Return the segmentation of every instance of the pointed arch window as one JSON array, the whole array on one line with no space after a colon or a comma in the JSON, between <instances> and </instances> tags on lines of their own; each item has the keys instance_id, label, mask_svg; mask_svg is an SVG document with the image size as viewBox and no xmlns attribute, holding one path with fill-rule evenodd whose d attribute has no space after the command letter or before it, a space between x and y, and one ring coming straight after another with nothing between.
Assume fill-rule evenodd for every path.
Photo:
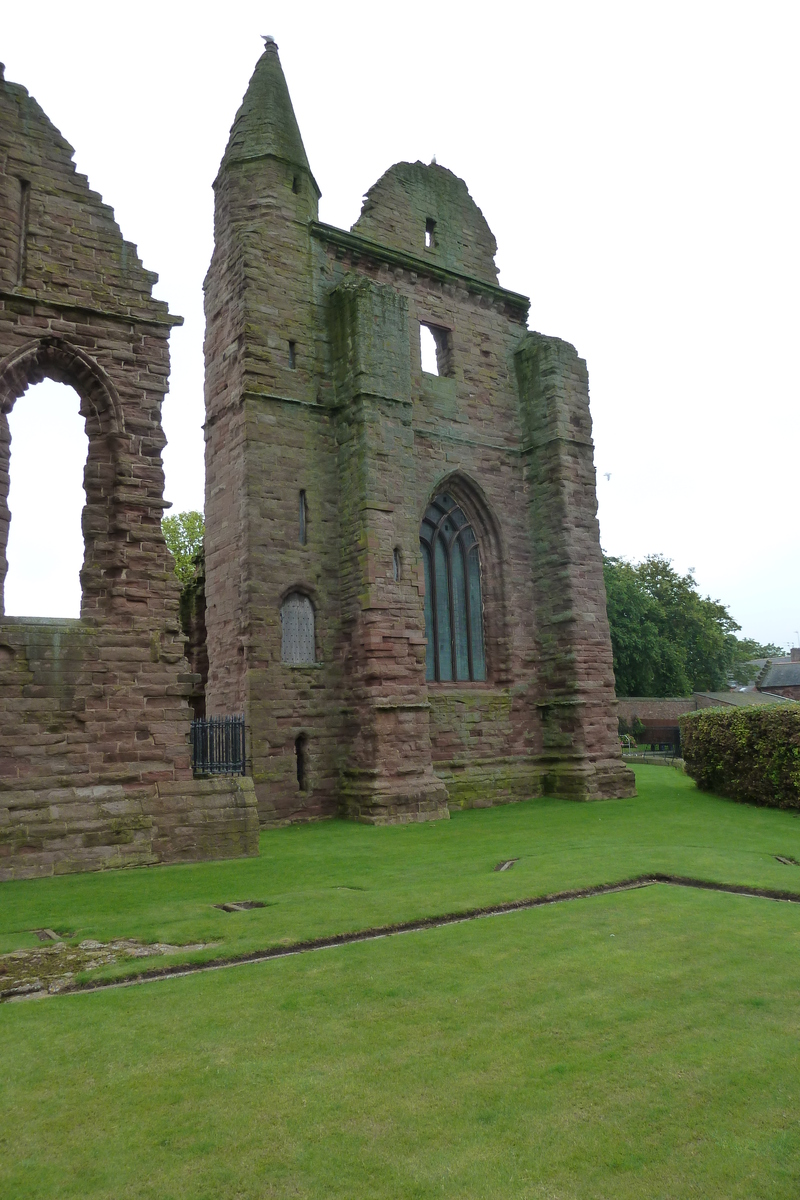
<instances>
[{"instance_id":1,"label":"pointed arch window","mask_svg":"<svg viewBox=\"0 0 800 1200\"><path fill-rule=\"evenodd\" d=\"M475 533L462 510L449 494L441 494L431 502L421 523L420 542L425 574L425 619L427 643L426 660L426 679L430 681L486 681L481 582L480 549Z\"/></svg>"}]
</instances>

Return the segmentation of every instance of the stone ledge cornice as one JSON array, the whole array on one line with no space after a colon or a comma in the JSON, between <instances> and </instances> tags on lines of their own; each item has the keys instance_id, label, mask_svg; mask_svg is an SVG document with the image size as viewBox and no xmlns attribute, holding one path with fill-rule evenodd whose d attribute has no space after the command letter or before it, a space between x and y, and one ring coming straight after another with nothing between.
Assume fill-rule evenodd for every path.
<instances>
[{"instance_id":1,"label":"stone ledge cornice","mask_svg":"<svg viewBox=\"0 0 800 1200\"><path fill-rule=\"evenodd\" d=\"M386 246L350 232L313 220L309 225L311 235L319 241L346 249L379 263L386 263L400 267L412 273L466 289L470 293L481 295L512 308L520 319L526 320L530 305L529 298L471 276L466 276L402 250Z\"/></svg>"},{"instance_id":2,"label":"stone ledge cornice","mask_svg":"<svg viewBox=\"0 0 800 1200\"><path fill-rule=\"evenodd\" d=\"M9 291L0 290L0 301L22 302L37 308L51 308L62 312L73 312L84 315L95 316L128 324L164 326L170 328L183 325L184 317L170 314L147 317L135 314L103 309L79 303L71 303L44 296L39 292L27 291Z\"/></svg>"},{"instance_id":3,"label":"stone ledge cornice","mask_svg":"<svg viewBox=\"0 0 800 1200\"><path fill-rule=\"evenodd\" d=\"M566 445L582 446L594 449L594 444L592 438L583 438L579 437L555 434L549 437L533 440L526 443L520 448L519 453L525 455L554 444L559 443Z\"/></svg>"},{"instance_id":4,"label":"stone ledge cornice","mask_svg":"<svg viewBox=\"0 0 800 1200\"><path fill-rule=\"evenodd\" d=\"M215 191L222 178L223 169L227 169L241 165L247 165L261 161L272 160L283 164L291 168L295 171L302 171L308 175L319 199L322 193L312 172L308 167L284 156L268 151L260 153L252 154L232 154L230 158L224 157L219 170L213 182L212 186Z\"/></svg>"}]
</instances>

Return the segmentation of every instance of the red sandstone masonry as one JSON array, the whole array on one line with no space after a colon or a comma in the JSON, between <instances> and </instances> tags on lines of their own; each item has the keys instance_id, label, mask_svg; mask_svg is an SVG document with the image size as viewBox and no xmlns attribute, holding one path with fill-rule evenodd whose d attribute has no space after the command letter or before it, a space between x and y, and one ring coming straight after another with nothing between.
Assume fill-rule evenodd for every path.
<instances>
[{"instance_id":1,"label":"red sandstone masonry","mask_svg":"<svg viewBox=\"0 0 800 1200\"><path fill-rule=\"evenodd\" d=\"M676 720L687 712L694 711L698 706L698 701L695 697L681 698L624 697L617 701L619 717L629 724L637 717L643 721L662 721L666 724Z\"/></svg>"},{"instance_id":2,"label":"red sandstone masonry","mask_svg":"<svg viewBox=\"0 0 800 1200\"><path fill-rule=\"evenodd\" d=\"M188 750L190 678L178 618L178 586L159 525L164 511L161 410L169 373L169 332L176 319L150 293L157 276L142 267L133 245L123 241L112 211L75 171L70 147L23 88L0 80L0 878L187 857L214 857L236 845L241 853L258 851L251 785L227 782L228 810L217 804L219 788L193 782ZM9 441L7 414L29 386L47 377L68 383L77 391L89 441L82 523L85 543L80 621L2 618L2 588L7 567ZM167 784L190 800L192 834L172 820L179 806ZM112 812L104 798L109 787L124 806Z\"/></svg>"},{"instance_id":3,"label":"red sandstone masonry","mask_svg":"<svg viewBox=\"0 0 800 1200\"><path fill-rule=\"evenodd\" d=\"M543 788L578 797L631 794L633 782L620 757L598 532L586 369L571 346L526 332L527 299L497 287L493 235L462 182L442 167L398 163L370 190L361 217L350 234L317 223L317 195L273 42L267 44L237 116L216 184L215 250L206 284L208 711L244 704L252 733L253 767L262 821L295 820L342 811L366 820L405 820L443 812L441 784L452 807L538 796ZM461 504L480 540L488 680L486 684L425 684L424 584L419 551L419 522L432 496L446 488ZM318 663L301 669L281 663L280 604L292 588L308 594L315 608ZM420 371L419 322L449 331L451 376L434 378ZM295 738L307 736L311 786L301 792L295 773ZM298 545L298 489L309 501L308 541ZM393 548L404 563L400 581L392 577ZM434 244L425 248L423 231L435 220Z\"/></svg>"},{"instance_id":4,"label":"red sandstone masonry","mask_svg":"<svg viewBox=\"0 0 800 1200\"><path fill-rule=\"evenodd\" d=\"M788 699L800 701L800 686L796 685L788 685L783 687L772 687L763 690L773 695L778 695Z\"/></svg>"},{"instance_id":5,"label":"red sandstone masonry","mask_svg":"<svg viewBox=\"0 0 800 1200\"><path fill-rule=\"evenodd\" d=\"M612 660L600 550L586 366L570 345L554 338L528 333L516 353L525 443L524 449L534 547L534 589L539 647L539 703L545 730L543 761L548 765L552 790L587 798L634 794L633 775L620 758Z\"/></svg>"},{"instance_id":6,"label":"red sandstone masonry","mask_svg":"<svg viewBox=\"0 0 800 1200\"><path fill-rule=\"evenodd\" d=\"M349 752L343 762L340 801L347 814L374 823L448 816L446 787L434 776L431 755L429 708L424 673L423 606L414 571L406 571L398 581L381 564L391 564L395 544L404 548L406 558L419 527L416 512L397 500L413 492L415 480L408 346L408 308L404 297L392 289L355 276L346 277L330 298L338 410L337 439L339 443L342 629L346 644L345 702L350 701ZM371 333L377 327L381 336L373 340Z\"/></svg>"}]
</instances>

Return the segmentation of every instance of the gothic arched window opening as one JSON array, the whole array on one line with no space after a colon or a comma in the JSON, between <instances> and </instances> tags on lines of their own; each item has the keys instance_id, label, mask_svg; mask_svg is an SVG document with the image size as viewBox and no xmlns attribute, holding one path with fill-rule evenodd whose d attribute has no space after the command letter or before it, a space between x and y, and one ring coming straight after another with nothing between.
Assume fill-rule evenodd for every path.
<instances>
[{"instance_id":1,"label":"gothic arched window opening","mask_svg":"<svg viewBox=\"0 0 800 1200\"><path fill-rule=\"evenodd\" d=\"M425 574L425 621L427 642L426 661L426 680L443 682L482 681L486 679L479 544L470 523L454 499L447 493L433 499L426 512L420 528L420 542Z\"/></svg>"},{"instance_id":2,"label":"gothic arched window opening","mask_svg":"<svg viewBox=\"0 0 800 1200\"><path fill-rule=\"evenodd\" d=\"M4 550L9 565L4 587L5 615L79 618L81 610L82 594L80 575L85 552L81 523L86 497L83 479L89 444L78 396L72 387L48 378L28 388L8 415L8 435L4 435L0 416L0 560ZM9 525L3 486L3 452L8 453L10 435L10 483L7 476Z\"/></svg>"},{"instance_id":3,"label":"gothic arched window opening","mask_svg":"<svg viewBox=\"0 0 800 1200\"><path fill-rule=\"evenodd\" d=\"M309 597L299 592L291 592L284 600L280 609L282 638L281 657L283 662L292 665L306 665L315 663L315 644L314 611L312 603Z\"/></svg>"}]
</instances>

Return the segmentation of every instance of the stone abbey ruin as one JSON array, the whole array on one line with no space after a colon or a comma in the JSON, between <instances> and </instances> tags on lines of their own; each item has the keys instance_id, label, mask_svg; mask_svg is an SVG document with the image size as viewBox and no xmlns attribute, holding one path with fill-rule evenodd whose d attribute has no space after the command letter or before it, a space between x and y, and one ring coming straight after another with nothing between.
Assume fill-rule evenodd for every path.
<instances>
[{"instance_id":1,"label":"stone abbey ruin","mask_svg":"<svg viewBox=\"0 0 800 1200\"><path fill-rule=\"evenodd\" d=\"M462 181L438 164L398 163L373 186L351 232L318 222L319 188L310 170L274 42L268 38L239 111L215 183L215 248L206 281L206 585L194 594L189 642L193 661L208 661L207 680L190 670L179 615L179 587L162 534L163 492L161 405L167 388L169 329L180 320L150 294L155 280L120 233L111 210L75 170L70 147L23 87L0 80L0 581L5 576L10 442L6 415L28 386L48 376L77 390L89 437L80 620L0 617L0 879L113 866L257 853L259 825L341 814L377 824L447 817L450 810L547 795L589 799L633 794L633 777L621 760L599 541L586 366L570 344L526 330L528 300L498 286L493 235ZM196 777L190 756L190 698L203 694L207 714L246 714L248 774ZM421 369L420 330L436 344L436 373Z\"/></svg>"}]
</instances>

